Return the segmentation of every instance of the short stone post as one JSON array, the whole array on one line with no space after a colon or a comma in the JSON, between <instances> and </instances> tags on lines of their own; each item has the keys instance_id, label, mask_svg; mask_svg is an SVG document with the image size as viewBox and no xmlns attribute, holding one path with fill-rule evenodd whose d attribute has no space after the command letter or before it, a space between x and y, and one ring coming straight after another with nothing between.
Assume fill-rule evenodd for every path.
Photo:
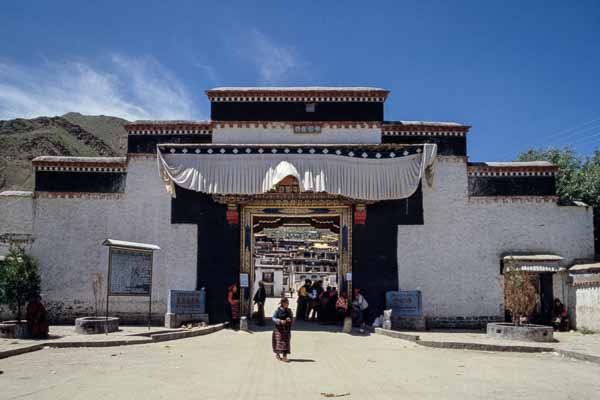
<instances>
[{"instance_id":1,"label":"short stone post","mask_svg":"<svg viewBox=\"0 0 600 400\"><path fill-rule=\"evenodd\" d=\"M391 330L392 328L391 318L392 314L392 309L387 309L389 310L384 310L382 328L387 330Z\"/></svg>"},{"instance_id":2,"label":"short stone post","mask_svg":"<svg viewBox=\"0 0 600 400\"><path fill-rule=\"evenodd\" d=\"M248 331L248 323L247 318L246 316L242 316L240 319L240 324L239 329L242 331Z\"/></svg>"},{"instance_id":3,"label":"short stone post","mask_svg":"<svg viewBox=\"0 0 600 400\"><path fill-rule=\"evenodd\" d=\"M352 329L352 318L348 316L349 317L345 317L344 321L343 330L344 333L351 333Z\"/></svg>"}]
</instances>

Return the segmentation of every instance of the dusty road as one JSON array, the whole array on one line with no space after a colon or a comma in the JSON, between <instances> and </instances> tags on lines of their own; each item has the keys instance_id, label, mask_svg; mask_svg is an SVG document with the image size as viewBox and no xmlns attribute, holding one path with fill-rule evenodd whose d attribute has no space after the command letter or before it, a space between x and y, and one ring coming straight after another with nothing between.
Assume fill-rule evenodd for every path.
<instances>
[{"instance_id":1,"label":"dusty road","mask_svg":"<svg viewBox=\"0 0 600 400\"><path fill-rule=\"evenodd\" d=\"M100 349L48 349L0 361L0 399L178 399L326 399L325 394L345 395L341 399L522 399L528 398L559 399L598 399L600 395L600 366L549 354L509 354L423 348L400 340L377 335L355 336L329 331L296 331L292 340L292 363L286 364L276 361L271 351L270 331L247 333L226 330L211 335L164 343Z\"/></svg>"}]
</instances>

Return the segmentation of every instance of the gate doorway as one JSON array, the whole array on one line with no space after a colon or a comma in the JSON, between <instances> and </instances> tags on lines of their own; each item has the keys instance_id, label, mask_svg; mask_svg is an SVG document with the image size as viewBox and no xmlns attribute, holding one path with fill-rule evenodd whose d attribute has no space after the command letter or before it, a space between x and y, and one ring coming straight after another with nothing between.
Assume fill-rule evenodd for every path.
<instances>
[{"instance_id":1,"label":"gate doorway","mask_svg":"<svg viewBox=\"0 0 600 400\"><path fill-rule=\"evenodd\" d=\"M283 207L246 205L242 207L241 231L241 260L240 273L248 276L248 287L241 291L242 314L251 317L254 306L252 299L258 287L258 282L263 281L267 294L265 314L268 319L282 296L290 297L290 305L295 310L297 291L307 279L321 281L324 287L335 286L338 292L351 293L352 273L351 237L352 229L352 209L350 205L316 206L308 204L304 206Z\"/></svg>"},{"instance_id":2,"label":"gate doorway","mask_svg":"<svg viewBox=\"0 0 600 400\"><path fill-rule=\"evenodd\" d=\"M272 315L280 299L287 296L290 300L290 307L295 311L297 291L308 281L315 283L319 282L322 289L338 290L338 282L342 282L339 265L340 253L340 241L339 216L333 217L272 217L262 218L258 217L253 230L254 250L253 254L254 282L252 293L256 293L259 281L263 283L268 300L265 309L266 315Z\"/></svg>"}]
</instances>

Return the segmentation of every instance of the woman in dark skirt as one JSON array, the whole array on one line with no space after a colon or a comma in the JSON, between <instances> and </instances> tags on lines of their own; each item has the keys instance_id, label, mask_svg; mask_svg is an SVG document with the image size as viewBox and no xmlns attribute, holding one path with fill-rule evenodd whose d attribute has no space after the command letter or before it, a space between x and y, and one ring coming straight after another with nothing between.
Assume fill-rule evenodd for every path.
<instances>
[{"instance_id":1,"label":"woman in dark skirt","mask_svg":"<svg viewBox=\"0 0 600 400\"><path fill-rule=\"evenodd\" d=\"M231 328L235 328L239 327L240 312L239 295L237 284L233 284L228 287L228 291L226 303L226 307L227 315L231 324Z\"/></svg>"},{"instance_id":2,"label":"woman in dark skirt","mask_svg":"<svg viewBox=\"0 0 600 400\"><path fill-rule=\"evenodd\" d=\"M276 355L276 357L279 361L289 362L287 356L291 351L291 327L293 320L293 315L291 309L289 309L289 302L287 298L282 298L279 306L275 311L272 318L274 324L274 328L272 336L272 343L273 351Z\"/></svg>"}]
</instances>

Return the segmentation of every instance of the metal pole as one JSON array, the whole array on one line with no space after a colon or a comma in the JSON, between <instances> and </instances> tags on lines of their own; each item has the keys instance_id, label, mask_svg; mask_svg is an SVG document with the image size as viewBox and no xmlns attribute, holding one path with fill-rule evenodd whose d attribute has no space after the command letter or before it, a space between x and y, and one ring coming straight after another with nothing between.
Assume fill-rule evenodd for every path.
<instances>
[{"instance_id":1,"label":"metal pole","mask_svg":"<svg viewBox=\"0 0 600 400\"><path fill-rule=\"evenodd\" d=\"M151 291L150 289L149 304L149 310L148 327L149 332L151 329L151 317L152 307L151 300L152 298Z\"/></svg>"},{"instance_id":2,"label":"metal pole","mask_svg":"<svg viewBox=\"0 0 600 400\"><path fill-rule=\"evenodd\" d=\"M152 302L152 287L153 267L153 260L154 252L151 252L151 263L150 278L149 299L149 308L148 327L148 331L152 330L151 329L151 319L152 305L151 300Z\"/></svg>"},{"instance_id":3,"label":"metal pole","mask_svg":"<svg viewBox=\"0 0 600 400\"><path fill-rule=\"evenodd\" d=\"M105 333L107 336L108 332L108 320L109 306L110 284L111 265L112 259L112 247L109 247L109 256L108 269L107 284L107 288L105 317Z\"/></svg>"}]
</instances>

